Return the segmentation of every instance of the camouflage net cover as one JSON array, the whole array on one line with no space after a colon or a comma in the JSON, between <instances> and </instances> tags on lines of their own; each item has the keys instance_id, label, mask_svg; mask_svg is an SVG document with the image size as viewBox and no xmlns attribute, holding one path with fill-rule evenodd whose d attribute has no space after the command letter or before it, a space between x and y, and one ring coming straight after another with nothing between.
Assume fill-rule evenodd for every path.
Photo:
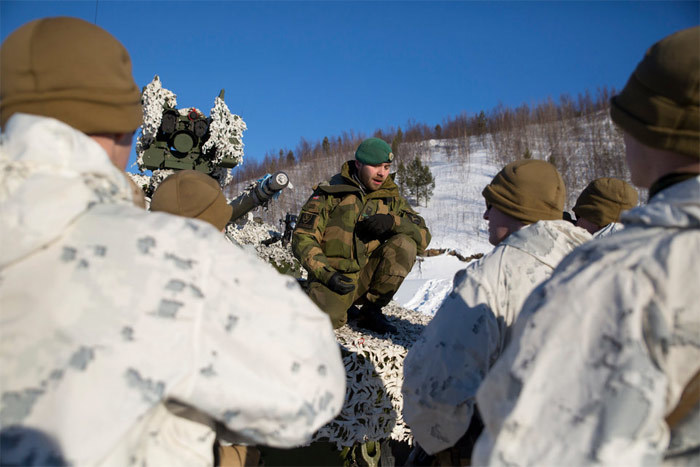
<instances>
[{"instance_id":1,"label":"camouflage net cover","mask_svg":"<svg viewBox=\"0 0 700 467\"><path fill-rule=\"evenodd\" d=\"M258 257L271 264L275 265L278 269L293 265L297 262L292 253L289 245L284 246L278 241L269 245L265 245L260 243L280 234L269 224L253 221L253 212L249 212L243 217L244 223L239 220L237 224L229 224L226 229L227 238L234 243L243 246L253 247ZM306 271L302 270L302 278L306 278Z\"/></svg>"},{"instance_id":2,"label":"camouflage net cover","mask_svg":"<svg viewBox=\"0 0 700 467\"><path fill-rule=\"evenodd\" d=\"M137 140L135 148L137 156L137 163L141 171L144 171L143 159L144 149L154 141L161 123L163 110L166 107L177 107L177 102L176 95L169 90L162 87L159 77L156 75L150 84L146 85L142 93L143 122L140 128L141 132Z\"/></svg>"},{"instance_id":3,"label":"camouflage net cover","mask_svg":"<svg viewBox=\"0 0 700 467\"><path fill-rule=\"evenodd\" d=\"M215 98L215 106L211 109L210 116L211 120L210 129L210 137L202 148L205 153L214 148L216 152L216 163L225 157L235 159L239 165L243 162L243 151L242 134L247 128L246 123L237 115L231 113L227 105L220 97Z\"/></svg>"},{"instance_id":4,"label":"camouflage net cover","mask_svg":"<svg viewBox=\"0 0 700 467\"><path fill-rule=\"evenodd\" d=\"M315 434L313 441L323 440L336 443L338 448L366 442L383 440L388 438L412 444L412 435L402 416L403 400L401 390L403 375L403 361L408 351L432 317L404 308L392 301L383 310L389 321L397 327L398 334L381 335L362 329L358 329L352 322L335 331L342 353L347 376L346 400L339 415Z\"/></svg>"}]
</instances>

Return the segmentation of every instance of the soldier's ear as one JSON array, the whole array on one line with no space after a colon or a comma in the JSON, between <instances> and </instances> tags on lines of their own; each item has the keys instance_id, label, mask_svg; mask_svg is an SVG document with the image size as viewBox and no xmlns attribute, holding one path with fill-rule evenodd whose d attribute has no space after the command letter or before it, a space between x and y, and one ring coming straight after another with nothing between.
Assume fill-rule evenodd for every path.
<instances>
[{"instance_id":1,"label":"soldier's ear","mask_svg":"<svg viewBox=\"0 0 700 467\"><path fill-rule=\"evenodd\" d=\"M355 161L355 167L358 172L360 171L363 164L360 162L356 160Z\"/></svg>"}]
</instances>

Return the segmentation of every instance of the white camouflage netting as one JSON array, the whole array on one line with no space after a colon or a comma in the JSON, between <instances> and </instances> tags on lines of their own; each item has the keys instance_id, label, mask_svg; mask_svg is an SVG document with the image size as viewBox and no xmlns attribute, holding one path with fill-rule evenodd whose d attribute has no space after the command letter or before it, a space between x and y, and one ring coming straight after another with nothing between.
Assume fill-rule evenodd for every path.
<instances>
[{"instance_id":1,"label":"white camouflage netting","mask_svg":"<svg viewBox=\"0 0 700 467\"><path fill-rule=\"evenodd\" d=\"M145 170L143 163L143 154L146 148L154 141L161 123L163 109L166 107L177 107L177 102L176 95L169 90L162 87L159 77L156 75L152 81L144 89L142 93L143 121L140 134L137 140L135 148L137 156L137 162L138 166L141 171Z\"/></svg>"},{"instance_id":2,"label":"white camouflage netting","mask_svg":"<svg viewBox=\"0 0 700 467\"><path fill-rule=\"evenodd\" d=\"M216 166L224 157L232 158L240 165L243 161L243 152L242 133L248 128L240 116L231 113L226 103L220 98L216 96L215 105L211 110L210 115L211 120L210 127L210 137L202 147L203 152L208 152L212 149L215 149L216 156L214 161Z\"/></svg>"},{"instance_id":3,"label":"white camouflage netting","mask_svg":"<svg viewBox=\"0 0 700 467\"><path fill-rule=\"evenodd\" d=\"M253 214L250 212L244 216L245 223L241 225L233 224L228 225L226 231L227 237L234 242L242 246L253 246L257 255L266 262L280 266L287 264L291 265L296 261L289 246L285 247L278 241L270 245L263 245L261 242L269 239L275 235L280 235L273 227L268 224L253 221ZM306 271L302 271L304 278L306 277Z\"/></svg>"},{"instance_id":4,"label":"white camouflage netting","mask_svg":"<svg viewBox=\"0 0 700 467\"><path fill-rule=\"evenodd\" d=\"M347 376L346 400L340 414L332 421L317 432L313 440L327 440L335 443L339 448L369 441L376 441L389 438L411 444L413 439L410 430L402 418L403 399L401 392L403 377L403 361L408 351L432 317L399 306L396 302L392 302L382 309L389 319L398 329L398 334L379 335L367 330L360 330L351 323L335 331L338 340L342 348L343 359Z\"/></svg>"}]
</instances>

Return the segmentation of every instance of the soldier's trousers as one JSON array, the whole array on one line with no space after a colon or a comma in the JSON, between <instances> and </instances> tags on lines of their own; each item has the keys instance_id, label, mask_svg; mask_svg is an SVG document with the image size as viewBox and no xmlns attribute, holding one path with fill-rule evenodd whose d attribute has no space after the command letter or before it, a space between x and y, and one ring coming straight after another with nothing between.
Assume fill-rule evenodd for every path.
<instances>
[{"instance_id":1,"label":"soldier's trousers","mask_svg":"<svg viewBox=\"0 0 700 467\"><path fill-rule=\"evenodd\" d=\"M369 303L382 307L388 304L414 265L417 253L417 247L414 241L406 235L398 234L391 237L372 252L364 268L356 273L343 273L354 281L355 291L345 295L337 294L318 281L311 282L309 286L309 296L319 308L329 314L334 328L339 328L347 322L347 311L353 304L362 305Z\"/></svg>"}]
</instances>

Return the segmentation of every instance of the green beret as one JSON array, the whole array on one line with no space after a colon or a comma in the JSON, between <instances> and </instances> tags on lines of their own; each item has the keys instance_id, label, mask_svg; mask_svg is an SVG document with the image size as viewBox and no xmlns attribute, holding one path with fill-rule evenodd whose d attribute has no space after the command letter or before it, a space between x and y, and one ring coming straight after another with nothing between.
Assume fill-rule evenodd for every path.
<instances>
[{"instance_id":1,"label":"green beret","mask_svg":"<svg viewBox=\"0 0 700 467\"><path fill-rule=\"evenodd\" d=\"M356 150L355 157L356 160L364 164L373 165L378 165L384 163L391 163L394 158L391 148L386 142L378 138L370 138L363 141Z\"/></svg>"}]
</instances>

